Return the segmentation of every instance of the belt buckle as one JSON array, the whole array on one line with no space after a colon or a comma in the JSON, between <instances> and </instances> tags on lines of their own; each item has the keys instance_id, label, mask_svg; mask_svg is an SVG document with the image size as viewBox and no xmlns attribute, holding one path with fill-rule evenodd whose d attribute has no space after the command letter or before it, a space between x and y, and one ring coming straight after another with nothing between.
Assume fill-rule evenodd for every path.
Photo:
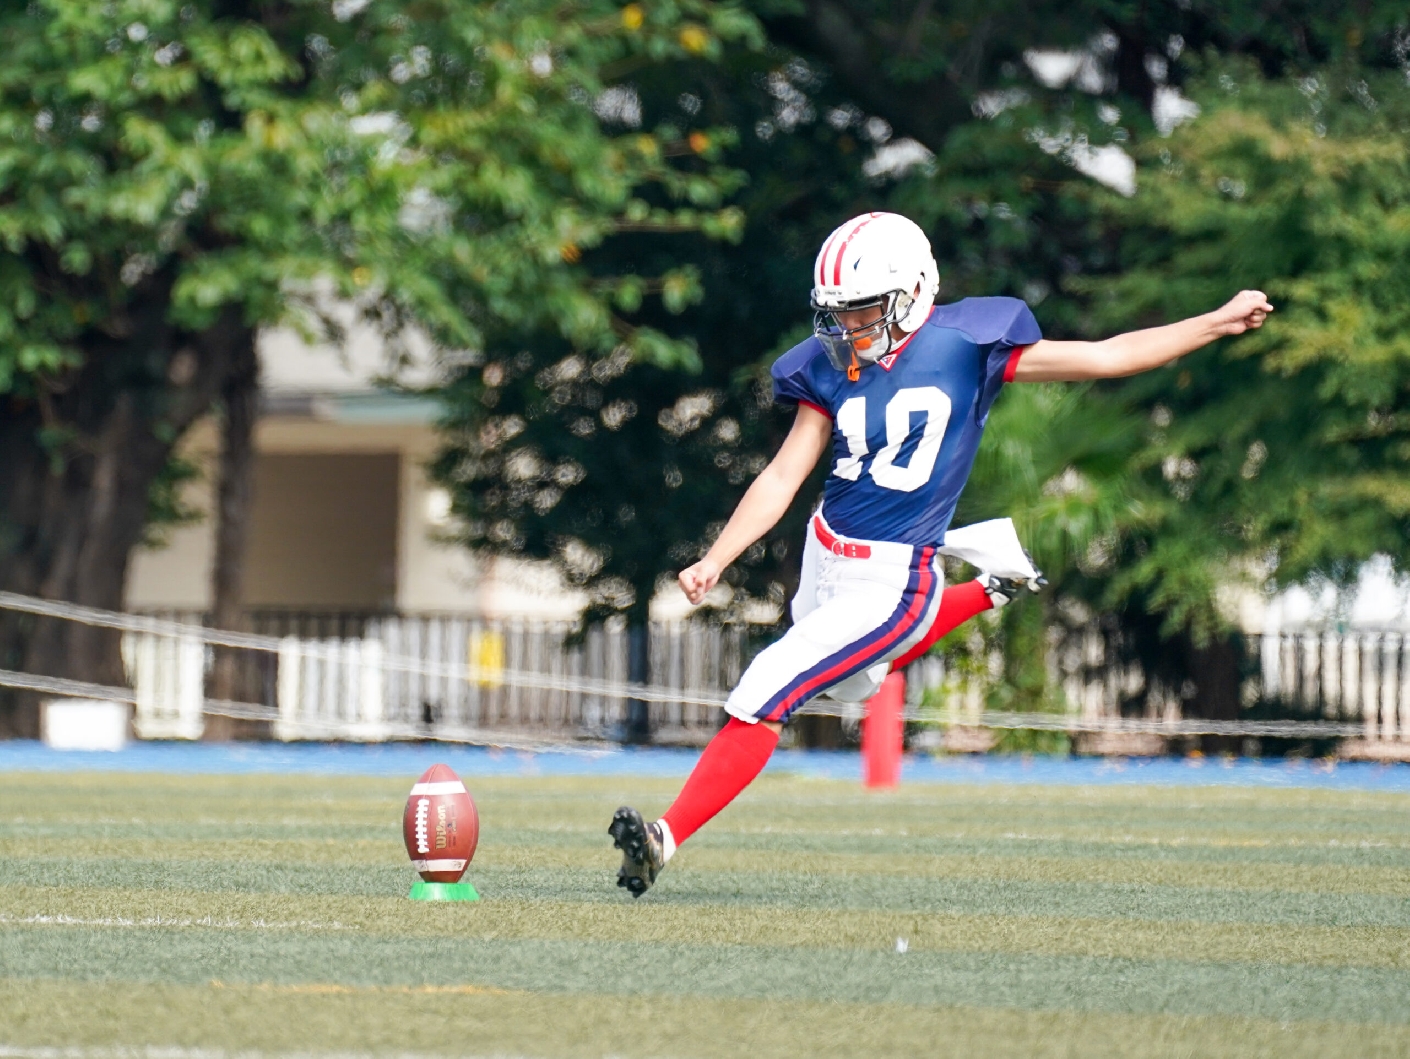
<instances>
[{"instance_id":1,"label":"belt buckle","mask_svg":"<svg viewBox=\"0 0 1410 1059\"><path fill-rule=\"evenodd\" d=\"M841 541L834 539L831 550L834 555L841 556L846 556L848 546L843 544Z\"/></svg>"}]
</instances>

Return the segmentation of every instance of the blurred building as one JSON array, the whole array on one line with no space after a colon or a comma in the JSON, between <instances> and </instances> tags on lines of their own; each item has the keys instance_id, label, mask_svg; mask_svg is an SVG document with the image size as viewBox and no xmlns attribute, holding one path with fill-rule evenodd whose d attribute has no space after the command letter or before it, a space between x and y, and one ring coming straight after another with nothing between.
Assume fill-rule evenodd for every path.
<instances>
[{"instance_id":1,"label":"blurred building","mask_svg":"<svg viewBox=\"0 0 1410 1059\"><path fill-rule=\"evenodd\" d=\"M385 348L376 332L346 316L347 340L341 348L307 345L293 331L271 330L261 335L262 415L257 430L254 500L245 575L245 600L250 609L377 612L451 612L487 618L514 616L553 619L573 618L582 602L564 589L552 570L540 565L474 558L463 548L447 541L449 496L427 480L425 465L436 454L436 402L376 385L388 373ZM127 608L202 611L210 606L214 545L213 496L219 440L215 422L198 424L185 442L184 453L202 468L202 476L187 489L186 502L204 515L194 524L169 530L157 545L140 550L129 569ZM418 363L414 361L397 372L403 384L431 382L427 362Z\"/></svg>"}]
</instances>

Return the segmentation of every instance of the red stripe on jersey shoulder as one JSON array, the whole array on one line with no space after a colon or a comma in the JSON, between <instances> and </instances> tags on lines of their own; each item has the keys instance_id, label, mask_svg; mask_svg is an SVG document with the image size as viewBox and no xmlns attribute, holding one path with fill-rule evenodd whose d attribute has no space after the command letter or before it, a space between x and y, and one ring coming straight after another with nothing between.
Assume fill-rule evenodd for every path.
<instances>
[{"instance_id":1,"label":"red stripe on jersey shoulder","mask_svg":"<svg viewBox=\"0 0 1410 1059\"><path fill-rule=\"evenodd\" d=\"M833 418L830 412L813 402L801 399L798 402L800 406L805 406L814 410L825 416L830 420Z\"/></svg>"},{"instance_id":2,"label":"red stripe on jersey shoulder","mask_svg":"<svg viewBox=\"0 0 1410 1059\"><path fill-rule=\"evenodd\" d=\"M1020 358L1028 347L1017 347L1012 350L1007 362L1003 375L1003 379L1005 383L1010 383L1014 381Z\"/></svg>"}]
</instances>

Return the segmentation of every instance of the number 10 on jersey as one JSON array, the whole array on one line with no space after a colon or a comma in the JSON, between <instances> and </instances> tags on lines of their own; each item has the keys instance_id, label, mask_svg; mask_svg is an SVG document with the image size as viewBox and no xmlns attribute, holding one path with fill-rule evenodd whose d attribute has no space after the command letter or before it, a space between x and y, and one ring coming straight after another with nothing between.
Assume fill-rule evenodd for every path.
<instances>
[{"instance_id":1,"label":"number 10 on jersey","mask_svg":"<svg viewBox=\"0 0 1410 1059\"><path fill-rule=\"evenodd\" d=\"M935 385L900 389L885 406L886 445L872 458L869 473L878 486L903 492L913 491L928 481L932 473L951 413L951 400ZM850 481L858 481L863 471L863 462L869 451L867 433L866 396L849 397L838 409L835 422L839 432L844 436L850 455L838 459L833 474ZM905 466L895 464L901 448L914 433L911 423L913 414L924 414L915 449Z\"/></svg>"}]
</instances>

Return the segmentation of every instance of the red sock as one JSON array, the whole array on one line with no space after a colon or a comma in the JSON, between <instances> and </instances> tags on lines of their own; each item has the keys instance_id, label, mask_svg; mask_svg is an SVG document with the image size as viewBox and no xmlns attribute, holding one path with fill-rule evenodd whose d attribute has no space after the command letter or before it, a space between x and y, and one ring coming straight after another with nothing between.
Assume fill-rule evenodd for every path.
<instances>
[{"instance_id":1,"label":"red sock","mask_svg":"<svg viewBox=\"0 0 1410 1059\"><path fill-rule=\"evenodd\" d=\"M964 622L992 607L992 601L981 582L976 579L963 584L946 588L943 593L937 618L923 639L906 653L891 663L891 671L896 671L923 655L940 639Z\"/></svg>"},{"instance_id":2,"label":"red sock","mask_svg":"<svg viewBox=\"0 0 1410 1059\"><path fill-rule=\"evenodd\" d=\"M662 818L667 824L677 845L682 843L734 799L763 769L778 742L779 734L762 723L751 724L732 717L706 747L681 792Z\"/></svg>"}]
</instances>

